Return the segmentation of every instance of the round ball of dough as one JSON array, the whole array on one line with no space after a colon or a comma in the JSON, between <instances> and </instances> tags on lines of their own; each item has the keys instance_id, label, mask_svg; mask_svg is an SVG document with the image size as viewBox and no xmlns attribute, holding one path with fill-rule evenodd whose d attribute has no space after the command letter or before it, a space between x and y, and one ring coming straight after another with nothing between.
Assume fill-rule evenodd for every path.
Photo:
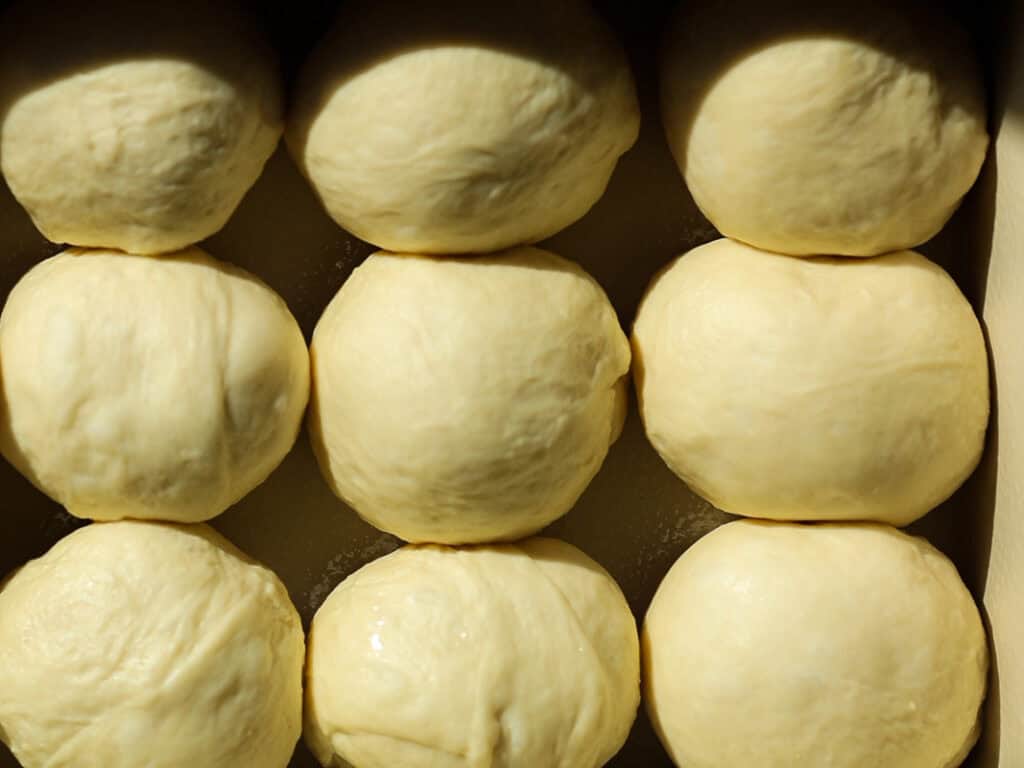
<instances>
[{"instance_id":1,"label":"round ball of dough","mask_svg":"<svg viewBox=\"0 0 1024 768\"><path fill-rule=\"evenodd\" d=\"M533 539L513 545L455 549L432 546L409 546L368 565L343 581L316 613L311 626L306 676L305 740L323 766L352 764L353 768L462 768L485 765L495 768L596 768L608 762L626 740L639 704L639 652L635 621L618 586L599 565L571 545L549 539Z\"/></svg>"},{"instance_id":2,"label":"round ball of dough","mask_svg":"<svg viewBox=\"0 0 1024 768\"><path fill-rule=\"evenodd\" d=\"M333 29L306 66L286 135L291 151L333 219L357 236L388 250L427 253L487 252L544 239L582 217L602 195L618 159L637 140L640 111L628 63L615 38L584 1L492 3L483 14L475 0L451 0L415 4L400 0L360 0L345 5Z\"/></svg>"},{"instance_id":3,"label":"round ball of dough","mask_svg":"<svg viewBox=\"0 0 1024 768\"><path fill-rule=\"evenodd\" d=\"M223 226L260 173L281 136L282 91L273 54L242 18L207 0L166 3L140 3L123 0L92 1L86 14L77 0L32 0L21 3L6 19L0 81L0 163L11 190L46 238L59 243L114 248L144 254L175 251L213 234Z\"/></svg>"},{"instance_id":4,"label":"round ball of dough","mask_svg":"<svg viewBox=\"0 0 1024 768\"><path fill-rule=\"evenodd\" d=\"M611 305L599 285L576 264L539 249L522 248L495 256L464 260L377 253L356 270L328 306L314 333L311 348L314 375L309 428L322 471L333 490L374 526L413 542L462 543L521 538L567 513L598 470L624 419L630 350Z\"/></svg>"},{"instance_id":5,"label":"round ball of dough","mask_svg":"<svg viewBox=\"0 0 1024 768\"><path fill-rule=\"evenodd\" d=\"M633 332L636 387L648 438L669 466L698 493L724 511L748 516L791 520L866 519L904 525L922 516L953 493L974 469L982 453L989 410L987 353L980 326L970 306L948 274L916 252L901 252L871 259L797 258L767 253L724 239L701 246L668 265L653 281L639 309Z\"/></svg>"},{"instance_id":6,"label":"round ball of dough","mask_svg":"<svg viewBox=\"0 0 1024 768\"><path fill-rule=\"evenodd\" d=\"M275 573L249 559L207 526L185 526L127 521L86 526L57 543L46 555L23 566L0 590L0 735L25 768L72 766L79 768L180 768L193 765L223 768L285 768L301 732L303 637L299 616Z\"/></svg>"},{"instance_id":7,"label":"round ball of dough","mask_svg":"<svg viewBox=\"0 0 1024 768\"><path fill-rule=\"evenodd\" d=\"M986 116L981 74L966 34L922 4L881 2L825 2L739 0L731 3L689 3L668 34L662 73L662 110L669 144L697 204L722 234L770 250L798 255L831 254L866 256L912 247L929 239L940 230L974 182L987 149Z\"/></svg>"},{"instance_id":8,"label":"round ball of dough","mask_svg":"<svg viewBox=\"0 0 1024 768\"><path fill-rule=\"evenodd\" d=\"M986 684L987 645L979 613L951 561L925 541L882 525L852 524L803 525L740 520L726 525L701 539L676 562L660 586L649 609L643 631L645 702L658 734L677 765L692 768L794 768L827 765L833 768L947 768L960 765L978 736L978 715Z\"/></svg>"},{"instance_id":9,"label":"round ball of dough","mask_svg":"<svg viewBox=\"0 0 1024 768\"><path fill-rule=\"evenodd\" d=\"M262 482L287 454L297 437L309 392L308 356L302 333L283 300L258 279L195 248L159 259L104 251L68 250L37 265L14 287L0 317L0 452L35 485L79 517L106 520L129 517L194 522L214 517Z\"/></svg>"}]
</instances>

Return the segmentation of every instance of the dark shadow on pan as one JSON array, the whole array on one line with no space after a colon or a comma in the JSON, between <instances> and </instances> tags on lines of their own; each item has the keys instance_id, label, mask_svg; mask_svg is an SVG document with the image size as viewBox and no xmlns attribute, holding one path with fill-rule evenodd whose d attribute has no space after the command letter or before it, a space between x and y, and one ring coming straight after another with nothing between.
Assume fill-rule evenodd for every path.
<instances>
[{"instance_id":1,"label":"dark shadow on pan","mask_svg":"<svg viewBox=\"0 0 1024 768\"><path fill-rule=\"evenodd\" d=\"M958 549L956 553L965 579L979 601L984 600L990 563L998 482L999 430L999 392L996 385L1000 361L994 358L989 346L992 410L985 453L977 470L965 487ZM1022 53L1012 50L1009 34L1021 28L1022 12L1019 4L1005 0L990 0L972 13L965 11L964 15L972 27L984 56L990 105L990 132L994 146L1006 121L1022 119L1024 111L1024 87L1010 78L1020 69L1017 59ZM979 180L964 206L969 217L969 228L964 229L970 242L966 263L957 276L980 317L986 309L989 266L991 262L999 176L998 159L993 145ZM993 635L988 613L982 604L982 612L990 640L991 661L988 696L985 707L984 726L980 740L966 766L999 765L1001 734L1001 700L998 651L991 642Z\"/></svg>"}]
</instances>

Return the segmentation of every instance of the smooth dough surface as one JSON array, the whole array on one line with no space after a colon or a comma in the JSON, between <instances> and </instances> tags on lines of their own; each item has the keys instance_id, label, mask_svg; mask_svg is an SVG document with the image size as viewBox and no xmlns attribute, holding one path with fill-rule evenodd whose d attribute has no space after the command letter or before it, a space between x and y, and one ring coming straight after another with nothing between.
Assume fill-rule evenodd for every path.
<instances>
[{"instance_id":1,"label":"smooth dough surface","mask_svg":"<svg viewBox=\"0 0 1024 768\"><path fill-rule=\"evenodd\" d=\"M306 677L305 740L323 765L359 768L538 768L596 768L607 763L625 742L639 705L639 652L635 620L618 586L599 565L571 545L551 539L532 539L512 545L455 549L433 546L409 546L368 565L343 581L316 613L311 627Z\"/></svg>"},{"instance_id":2,"label":"smooth dough surface","mask_svg":"<svg viewBox=\"0 0 1024 768\"><path fill-rule=\"evenodd\" d=\"M978 737L978 715L986 684L987 646L980 615L953 564L929 543L886 526L863 524L800 524L739 521L725 525L700 540L676 562L657 591L646 618L643 633L645 701L659 735L677 765L689 768L854 768L957 768Z\"/></svg>"},{"instance_id":3,"label":"smooth dough surface","mask_svg":"<svg viewBox=\"0 0 1024 768\"><path fill-rule=\"evenodd\" d=\"M157 258L104 251L68 250L37 265L13 288L0 318L0 452L34 484L78 517L98 519L149 518L192 523L214 517L262 482L286 455L297 437L309 392L308 356L302 333L283 300L254 276L193 249Z\"/></svg>"},{"instance_id":4,"label":"smooth dough surface","mask_svg":"<svg viewBox=\"0 0 1024 768\"><path fill-rule=\"evenodd\" d=\"M91 2L86 12L77 0L33 0L21 3L4 18L3 51L0 55L0 99L4 105L0 132L0 165L13 193L48 240L71 245L114 248L137 253L171 252L217 232L227 221L277 145L282 129L282 91L273 55L240 14L231 14L219 0L189 0L172 3L135 3L125 0Z\"/></svg>"},{"instance_id":5,"label":"smooth dough surface","mask_svg":"<svg viewBox=\"0 0 1024 768\"><path fill-rule=\"evenodd\" d=\"M301 732L303 634L300 620L284 586L270 570L252 561L208 527L124 521L89 525L61 540L45 555L18 570L0 590L0 734L25 768L285 768Z\"/></svg>"},{"instance_id":6,"label":"smooth dough surface","mask_svg":"<svg viewBox=\"0 0 1024 768\"><path fill-rule=\"evenodd\" d=\"M782 519L872 519L903 526L921 516L947 498L972 472L982 453L989 411L987 352L981 330L972 309L948 274L916 252L901 252L871 259L801 258L770 254L724 239L697 248L668 265L653 281L639 309L633 332L637 392L648 437L669 466L697 492L723 510L749 516Z\"/></svg>"},{"instance_id":7,"label":"smooth dough surface","mask_svg":"<svg viewBox=\"0 0 1024 768\"><path fill-rule=\"evenodd\" d=\"M462 543L518 538L536 531L568 511L597 472L624 422L629 344L601 287L576 264L539 249L522 248L489 257L454 259L376 253L354 272L322 315L312 339L313 386L309 428L322 471L334 491L373 525L413 542Z\"/></svg>"},{"instance_id":8,"label":"smooth dough surface","mask_svg":"<svg viewBox=\"0 0 1024 768\"><path fill-rule=\"evenodd\" d=\"M740 0L687 4L666 37L661 85L664 122L669 144L697 204L721 233L765 249L799 255L825 254L866 256L913 247L931 238L942 228L978 175L987 149L986 112L980 69L966 34L923 3L891 3L880 0L822 2Z\"/></svg>"},{"instance_id":9,"label":"smooth dough surface","mask_svg":"<svg viewBox=\"0 0 1024 768\"><path fill-rule=\"evenodd\" d=\"M640 115L632 78L625 55L602 21L580 0L552 3L533 0L488 5L486 15L470 0L414 4L398 0L360 0L345 5L333 29L305 67L286 134L291 151L331 216L353 234L387 250L426 253L487 252L546 238L583 216L603 193L619 156L632 146L638 135Z\"/></svg>"}]
</instances>

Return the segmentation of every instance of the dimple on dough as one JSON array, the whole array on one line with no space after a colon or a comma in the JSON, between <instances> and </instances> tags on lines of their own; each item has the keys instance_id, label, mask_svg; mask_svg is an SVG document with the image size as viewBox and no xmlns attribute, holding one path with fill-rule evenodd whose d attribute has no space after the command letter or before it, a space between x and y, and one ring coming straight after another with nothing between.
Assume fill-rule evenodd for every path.
<instances>
[{"instance_id":1,"label":"dimple on dough","mask_svg":"<svg viewBox=\"0 0 1024 768\"><path fill-rule=\"evenodd\" d=\"M641 413L649 439L669 466L698 493L726 512L781 520L870 519L904 526L946 499L970 475L981 456L989 412L987 351L980 327L971 307L947 273L917 253L906 251L870 259L800 258L766 253L723 238L695 249L668 265L653 281L642 302L633 330L634 370Z\"/></svg>"},{"instance_id":2,"label":"dimple on dough","mask_svg":"<svg viewBox=\"0 0 1024 768\"><path fill-rule=\"evenodd\" d=\"M512 545L454 549L435 546L409 546L368 565L343 581L316 613L311 627L306 677L305 739L322 765L361 768L469 768L476 765L492 768L596 768L610 760L627 738L639 701L639 656L635 621L618 586L600 566L571 545L549 539L532 539Z\"/></svg>"},{"instance_id":3,"label":"dimple on dough","mask_svg":"<svg viewBox=\"0 0 1024 768\"><path fill-rule=\"evenodd\" d=\"M78 517L98 519L141 518L196 522L214 517L262 482L286 455L297 437L309 392L308 352L299 326L280 297L252 275L193 249L157 258L106 251L68 250L37 265L14 287L0 317L0 452L34 484Z\"/></svg>"},{"instance_id":4,"label":"dimple on dough","mask_svg":"<svg viewBox=\"0 0 1024 768\"><path fill-rule=\"evenodd\" d=\"M90 524L57 543L46 555L23 566L0 589L0 734L24 768L177 768L214 765L218 768L285 768L301 731L303 635L299 617L283 585L270 570L250 560L210 528L130 521Z\"/></svg>"},{"instance_id":5,"label":"dimple on dough","mask_svg":"<svg viewBox=\"0 0 1024 768\"><path fill-rule=\"evenodd\" d=\"M737 520L702 538L676 562L658 589L645 620L643 635L645 702L659 736L677 765L687 768L866 768L956 768L977 740L979 709L986 687L987 644L979 612L951 561L924 540L880 524L800 524Z\"/></svg>"},{"instance_id":6,"label":"dimple on dough","mask_svg":"<svg viewBox=\"0 0 1024 768\"><path fill-rule=\"evenodd\" d=\"M598 284L576 264L536 248L520 248L490 257L457 259L376 253L355 270L320 318L312 339L313 387L309 424L320 467L333 490L373 525L411 541L463 543L519 538L537 530L567 512L596 473L623 424L630 350L611 304Z\"/></svg>"},{"instance_id":7,"label":"dimple on dough","mask_svg":"<svg viewBox=\"0 0 1024 768\"><path fill-rule=\"evenodd\" d=\"M913 247L931 238L942 228L977 177L987 151L986 110L980 69L967 35L926 3L857 2L741 1L687 3L666 35L661 79L662 109L668 142L696 203L722 234L768 250L800 255L828 254L866 256Z\"/></svg>"},{"instance_id":8,"label":"dimple on dough","mask_svg":"<svg viewBox=\"0 0 1024 768\"><path fill-rule=\"evenodd\" d=\"M393 0L360 0L345 4L332 30L305 66L285 135L292 153L331 216L353 234L387 250L426 253L487 252L544 239L582 217L602 195L618 159L638 138L640 114L628 61L615 38L584 1L491 3L484 14L472 0L451 0L422 4Z\"/></svg>"},{"instance_id":9,"label":"dimple on dough","mask_svg":"<svg viewBox=\"0 0 1024 768\"><path fill-rule=\"evenodd\" d=\"M47 238L55 242L149 254L175 251L210 236L223 226L260 173L282 134L282 90L273 53L240 14L228 12L222 0L189 0L172 3L136 3L125 0L93 1L85 14L77 0L32 0L19 3L4 19L3 45L0 54L0 99L4 104L0 129L0 163L12 192Z\"/></svg>"}]
</instances>

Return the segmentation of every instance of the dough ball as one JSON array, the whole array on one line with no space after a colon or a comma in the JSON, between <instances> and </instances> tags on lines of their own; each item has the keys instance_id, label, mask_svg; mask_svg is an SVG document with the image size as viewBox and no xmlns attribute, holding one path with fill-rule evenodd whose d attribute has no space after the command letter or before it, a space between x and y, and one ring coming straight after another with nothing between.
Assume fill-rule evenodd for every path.
<instances>
[{"instance_id":1,"label":"dough ball","mask_svg":"<svg viewBox=\"0 0 1024 768\"><path fill-rule=\"evenodd\" d=\"M377 253L356 270L331 302L315 329L311 349L314 375L309 427L322 471L333 490L373 525L413 542L462 543L518 538L536 531L568 511L597 472L623 424L630 350L611 305L599 285L576 264L537 249L521 248L493 257L451 259Z\"/></svg>"},{"instance_id":2,"label":"dough ball","mask_svg":"<svg viewBox=\"0 0 1024 768\"><path fill-rule=\"evenodd\" d=\"M596 768L605 764L625 742L639 704L639 653L635 621L618 586L600 566L571 545L549 539L533 539L513 545L455 549L432 546L409 546L364 567L340 584L321 607L312 621L306 676L305 739L322 765L368 768L462 768L487 765L491 768Z\"/></svg>"},{"instance_id":3,"label":"dough ball","mask_svg":"<svg viewBox=\"0 0 1024 768\"><path fill-rule=\"evenodd\" d=\"M645 702L658 734L677 765L689 768L867 768L949 768L959 766L978 737L978 715L986 684L987 644L979 613L951 561L925 541L882 525L850 524L803 525L740 520L726 525L701 539L676 562L657 591L646 618L643 635Z\"/></svg>"},{"instance_id":4,"label":"dough ball","mask_svg":"<svg viewBox=\"0 0 1024 768\"><path fill-rule=\"evenodd\" d=\"M284 586L270 570L254 562L207 526L185 526L127 521L89 525L58 542L47 554L19 569L0 591L0 733L24 768L181 768L186 765L225 768L285 768L301 732L303 635L299 617Z\"/></svg>"},{"instance_id":5,"label":"dough ball","mask_svg":"<svg viewBox=\"0 0 1024 768\"><path fill-rule=\"evenodd\" d=\"M0 319L0 452L34 484L78 517L106 520L128 517L193 522L214 517L262 482L282 460L297 437L309 390L308 356L300 329L281 298L251 275L193 248L168 257L152 258L105 251L68 250L37 265L13 288Z\"/></svg>"},{"instance_id":6,"label":"dough ball","mask_svg":"<svg viewBox=\"0 0 1024 768\"><path fill-rule=\"evenodd\" d=\"M400 0L358 0L345 5L333 29L306 66L286 135L292 152L331 216L355 235L388 250L427 253L487 252L544 239L582 217L602 195L618 159L637 140L640 114L626 57L609 30L583 0L530 0L488 4L484 14L475 0L450 0L415 4Z\"/></svg>"},{"instance_id":7,"label":"dough ball","mask_svg":"<svg viewBox=\"0 0 1024 768\"><path fill-rule=\"evenodd\" d=\"M798 255L835 254L866 256L912 247L932 238L948 220L980 170L987 149L986 114L980 70L966 33L922 3L896 3L874 0L809 3L798 0L729 0L724 2L688 3L666 38L662 77L662 109L669 144L697 204L721 233L765 249Z\"/></svg>"},{"instance_id":8,"label":"dough ball","mask_svg":"<svg viewBox=\"0 0 1024 768\"><path fill-rule=\"evenodd\" d=\"M870 519L902 525L917 519L948 497L973 472L982 452L989 411L987 355L982 333L970 306L946 272L915 252L900 252L872 259L798 258L765 253L732 241L719 240L693 250L664 269L651 284L639 310L633 334L637 391L648 437L669 466L698 493L723 510L748 516L781 519Z\"/></svg>"},{"instance_id":9,"label":"dough ball","mask_svg":"<svg viewBox=\"0 0 1024 768\"><path fill-rule=\"evenodd\" d=\"M213 234L223 226L262 171L281 134L282 93L273 53L240 16L209 0L160 3L100 0L84 4L75 0L25 0L4 21L6 31L0 59L0 100L4 104L0 129L0 163L11 190L45 236L53 242L116 248L142 254L174 251Z\"/></svg>"}]
</instances>

